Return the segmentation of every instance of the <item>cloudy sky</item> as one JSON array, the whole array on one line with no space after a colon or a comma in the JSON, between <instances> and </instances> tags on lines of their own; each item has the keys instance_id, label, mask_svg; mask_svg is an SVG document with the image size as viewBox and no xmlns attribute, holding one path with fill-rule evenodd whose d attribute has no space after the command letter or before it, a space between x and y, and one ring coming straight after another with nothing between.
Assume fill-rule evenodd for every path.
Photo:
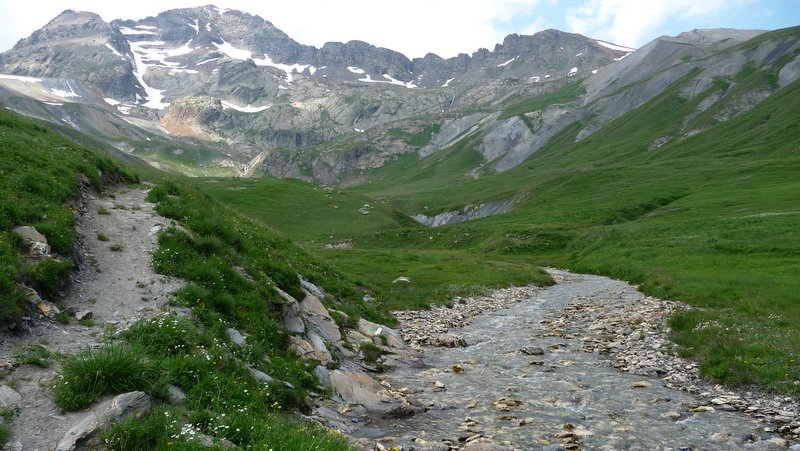
<instances>
[{"instance_id":1,"label":"cloudy sky","mask_svg":"<svg viewBox=\"0 0 800 451\"><path fill-rule=\"evenodd\" d=\"M327 41L363 40L375 45L399 51L410 57L421 57L430 51L446 58L461 53L471 53L482 47L491 48L510 33L530 34L549 28L579 33L625 46L638 47L661 35L674 35L691 29L723 27L757 29L773 29L800 25L800 0L398 0L267 0L257 1L235 0L144 0L122 1L92 0L43 1L0 0L0 52L7 50L67 8L96 12L108 21L119 18L138 19L169 9L213 3L219 7L243 10L261 16L301 43L319 47Z\"/></svg>"}]
</instances>

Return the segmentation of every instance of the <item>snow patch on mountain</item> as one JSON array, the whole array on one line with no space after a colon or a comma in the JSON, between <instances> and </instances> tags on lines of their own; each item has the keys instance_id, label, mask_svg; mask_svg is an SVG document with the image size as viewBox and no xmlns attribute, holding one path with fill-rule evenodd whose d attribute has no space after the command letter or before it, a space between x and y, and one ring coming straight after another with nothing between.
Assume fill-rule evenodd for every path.
<instances>
[{"instance_id":1,"label":"snow patch on mountain","mask_svg":"<svg viewBox=\"0 0 800 451\"><path fill-rule=\"evenodd\" d=\"M103 100L107 103L112 106L116 106L120 104L121 102L116 100L112 98L104 98Z\"/></svg>"},{"instance_id":2,"label":"snow patch on mountain","mask_svg":"<svg viewBox=\"0 0 800 451\"><path fill-rule=\"evenodd\" d=\"M0 79L8 79L22 82L27 83L41 83L42 79L38 78L22 76L0 74Z\"/></svg>"},{"instance_id":3,"label":"snow patch on mountain","mask_svg":"<svg viewBox=\"0 0 800 451\"><path fill-rule=\"evenodd\" d=\"M129 42L134 57L135 69L133 73L136 78L145 91L145 96L142 100L145 107L155 109L161 109L166 108L169 104L161 102L164 98L163 91L155 88L148 85L144 78L148 68L151 64L146 63L145 60L161 62L165 67L175 66L179 66L179 63L170 63L166 62L161 54L161 50L152 47L165 44L162 41L140 41L136 42Z\"/></svg>"},{"instance_id":4,"label":"snow patch on mountain","mask_svg":"<svg viewBox=\"0 0 800 451\"><path fill-rule=\"evenodd\" d=\"M441 87L448 87L450 83L454 80L455 80L455 77L447 80Z\"/></svg>"},{"instance_id":5,"label":"snow patch on mountain","mask_svg":"<svg viewBox=\"0 0 800 451\"><path fill-rule=\"evenodd\" d=\"M120 27L119 29L121 33L127 36L146 35L153 35L157 34L155 31L139 29L135 29L124 27ZM142 28L145 26L137 26L137 28Z\"/></svg>"},{"instance_id":6,"label":"snow patch on mountain","mask_svg":"<svg viewBox=\"0 0 800 451\"><path fill-rule=\"evenodd\" d=\"M501 64L498 64L497 67L503 67L509 64L510 64L515 61L517 57L514 57L509 60Z\"/></svg>"},{"instance_id":7,"label":"snow patch on mountain","mask_svg":"<svg viewBox=\"0 0 800 451\"><path fill-rule=\"evenodd\" d=\"M207 59L197 63L196 66L198 66L206 64L214 61L219 60L219 57L215 57L213 58Z\"/></svg>"},{"instance_id":8,"label":"snow patch on mountain","mask_svg":"<svg viewBox=\"0 0 800 451\"><path fill-rule=\"evenodd\" d=\"M66 82L68 90L64 90L53 88L49 91L53 94L57 96L63 98L67 99L65 98L82 97L76 93L68 81Z\"/></svg>"},{"instance_id":9,"label":"snow patch on mountain","mask_svg":"<svg viewBox=\"0 0 800 451\"><path fill-rule=\"evenodd\" d=\"M399 80L393 78L387 74L384 74L383 77L389 81L377 80L372 79L370 74L365 74L365 77L357 79L359 81L369 83L377 83L390 84L394 85L403 86L410 89L412 88L416 88L419 86L414 85L413 82L403 82Z\"/></svg>"},{"instance_id":10,"label":"snow patch on mountain","mask_svg":"<svg viewBox=\"0 0 800 451\"><path fill-rule=\"evenodd\" d=\"M109 43L108 42L104 45L109 49L116 55L124 59L125 57L118 51Z\"/></svg>"},{"instance_id":11,"label":"snow patch on mountain","mask_svg":"<svg viewBox=\"0 0 800 451\"><path fill-rule=\"evenodd\" d=\"M636 49L628 47L618 45L598 40L596 42L600 45L609 49L619 51L628 52L632 52L636 50Z\"/></svg>"},{"instance_id":12,"label":"snow patch on mountain","mask_svg":"<svg viewBox=\"0 0 800 451\"><path fill-rule=\"evenodd\" d=\"M348 66L347 69L349 71L352 73L362 75L366 73L366 71L357 67L353 66Z\"/></svg>"},{"instance_id":13,"label":"snow patch on mountain","mask_svg":"<svg viewBox=\"0 0 800 451\"><path fill-rule=\"evenodd\" d=\"M197 19L193 19L194 21L194 23L188 23L188 25L194 29L195 29L196 33L199 34L199 20Z\"/></svg>"},{"instance_id":14,"label":"snow patch on mountain","mask_svg":"<svg viewBox=\"0 0 800 451\"><path fill-rule=\"evenodd\" d=\"M223 40L222 44L213 43L218 49L232 59L241 60L252 60L258 66L264 66L276 68L285 72L285 81L290 84L293 80L292 72L296 72L301 73L307 69L311 65L293 64L289 65L275 62L266 54L263 54L263 58L256 58L252 57L252 52L248 50L238 48Z\"/></svg>"},{"instance_id":15,"label":"snow patch on mountain","mask_svg":"<svg viewBox=\"0 0 800 451\"><path fill-rule=\"evenodd\" d=\"M248 104L247 106L240 106L229 102L222 99L221 103L224 109L231 109L242 112L249 113L257 113L266 110L270 108L270 106L266 106L254 107Z\"/></svg>"}]
</instances>

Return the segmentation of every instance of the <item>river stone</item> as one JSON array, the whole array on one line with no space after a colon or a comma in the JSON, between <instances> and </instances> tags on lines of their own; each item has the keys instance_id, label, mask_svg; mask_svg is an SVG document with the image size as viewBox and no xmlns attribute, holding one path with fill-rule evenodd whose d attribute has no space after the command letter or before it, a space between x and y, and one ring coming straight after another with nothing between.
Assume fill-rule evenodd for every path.
<instances>
[{"instance_id":1,"label":"river stone","mask_svg":"<svg viewBox=\"0 0 800 451\"><path fill-rule=\"evenodd\" d=\"M231 342L237 346L241 347L245 345L245 339L239 331L235 329L231 328L227 328L225 331L227 335Z\"/></svg>"},{"instance_id":2,"label":"river stone","mask_svg":"<svg viewBox=\"0 0 800 451\"><path fill-rule=\"evenodd\" d=\"M450 451L450 446L444 443L440 442L430 442L425 440L421 438L417 438L413 440L413 449L421 451Z\"/></svg>"},{"instance_id":3,"label":"river stone","mask_svg":"<svg viewBox=\"0 0 800 451\"><path fill-rule=\"evenodd\" d=\"M303 333L305 330L305 326L301 318L299 303L288 295L285 296L289 296L290 301L285 304L284 309L284 316L283 320L285 326L290 333Z\"/></svg>"},{"instance_id":4,"label":"river stone","mask_svg":"<svg viewBox=\"0 0 800 451\"><path fill-rule=\"evenodd\" d=\"M364 319L359 319L357 327L359 332L369 337L381 336L386 337L386 343L389 347L397 349L406 349L406 345L401 336L396 330L387 327L379 324L373 323Z\"/></svg>"},{"instance_id":5,"label":"river stone","mask_svg":"<svg viewBox=\"0 0 800 451\"><path fill-rule=\"evenodd\" d=\"M22 400L22 396L12 388L6 385L2 385L0 388L0 407L5 408L12 408L18 406L19 402Z\"/></svg>"},{"instance_id":6,"label":"river stone","mask_svg":"<svg viewBox=\"0 0 800 451\"><path fill-rule=\"evenodd\" d=\"M313 295L307 295L299 304L301 316L309 330L314 332L326 342L335 344L341 342L341 334L337 325L330 315L328 311L317 297Z\"/></svg>"},{"instance_id":7,"label":"river stone","mask_svg":"<svg viewBox=\"0 0 800 451\"><path fill-rule=\"evenodd\" d=\"M520 352L527 355L542 355L545 353L544 349L540 347L531 346L527 346L520 349Z\"/></svg>"},{"instance_id":8,"label":"river stone","mask_svg":"<svg viewBox=\"0 0 800 451\"><path fill-rule=\"evenodd\" d=\"M333 361L333 359L322 338L316 334L312 332L308 332L307 337L308 337L308 341L311 345L314 351L314 358L318 360L321 364L325 365Z\"/></svg>"},{"instance_id":9,"label":"river stone","mask_svg":"<svg viewBox=\"0 0 800 451\"><path fill-rule=\"evenodd\" d=\"M467 345L466 341L461 337L456 335L448 334L443 334L431 338L429 344L433 346L445 347L449 348L462 347L466 347Z\"/></svg>"},{"instance_id":10,"label":"river stone","mask_svg":"<svg viewBox=\"0 0 800 451\"><path fill-rule=\"evenodd\" d=\"M38 257L49 255L51 250L49 245L45 236L40 233L37 229L31 226L21 226L13 229L13 232L24 239L29 248L29 254L33 256L40 256Z\"/></svg>"},{"instance_id":11,"label":"river stone","mask_svg":"<svg viewBox=\"0 0 800 451\"><path fill-rule=\"evenodd\" d=\"M302 276L298 275L299 280L301 287L314 296L320 298L324 298L325 294L323 290L312 283L303 278Z\"/></svg>"},{"instance_id":12,"label":"river stone","mask_svg":"<svg viewBox=\"0 0 800 451\"><path fill-rule=\"evenodd\" d=\"M255 368L248 365L247 368L251 374L254 379L258 382L266 384L272 383L274 380L272 377L261 371Z\"/></svg>"},{"instance_id":13,"label":"river stone","mask_svg":"<svg viewBox=\"0 0 800 451\"><path fill-rule=\"evenodd\" d=\"M363 372L337 369L329 372L330 387L337 393L347 402L364 406L368 411L379 412L389 411L392 406L381 401L380 393L385 389L374 379Z\"/></svg>"},{"instance_id":14,"label":"river stone","mask_svg":"<svg viewBox=\"0 0 800 451\"><path fill-rule=\"evenodd\" d=\"M289 350L293 352L297 357L302 358L315 358L315 351L312 345L307 341L299 337L295 336L290 336L290 341Z\"/></svg>"},{"instance_id":15,"label":"river stone","mask_svg":"<svg viewBox=\"0 0 800 451\"><path fill-rule=\"evenodd\" d=\"M177 386L171 384L167 386L168 402L173 405L182 405L185 401L186 395L182 389Z\"/></svg>"},{"instance_id":16,"label":"river stone","mask_svg":"<svg viewBox=\"0 0 800 451\"><path fill-rule=\"evenodd\" d=\"M75 313L75 319L79 321L91 319L93 318L93 311L89 310L83 310Z\"/></svg>"},{"instance_id":17,"label":"river stone","mask_svg":"<svg viewBox=\"0 0 800 451\"><path fill-rule=\"evenodd\" d=\"M501 445L493 443L487 443L480 442L476 443L469 443L461 449L464 451L513 451L513 448L508 447Z\"/></svg>"},{"instance_id":18,"label":"river stone","mask_svg":"<svg viewBox=\"0 0 800 451\"><path fill-rule=\"evenodd\" d=\"M136 391L119 395L98 405L90 407L87 413L67 431L56 447L56 451L69 451L80 449L99 432L122 419L130 416L141 417L149 413L152 407L149 397L144 392Z\"/></svg>"}]
</instances>

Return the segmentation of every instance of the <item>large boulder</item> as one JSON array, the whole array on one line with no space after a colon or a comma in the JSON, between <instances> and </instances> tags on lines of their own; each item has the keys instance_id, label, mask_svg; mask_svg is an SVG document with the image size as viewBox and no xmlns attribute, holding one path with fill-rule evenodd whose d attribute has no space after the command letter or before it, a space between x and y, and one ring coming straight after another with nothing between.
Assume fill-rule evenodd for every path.
<instances>
[{"instance_id":1,"label":"large boulder","mask_svg":"<svg viewBox=\"0 0 800 451\"><path fill-rule=\"evenodd\" d=\"M341 334L338 326L328 311L321 302L318 297L309 293L299 304L300 312L302 318L310 332L314 333L328 343L337 344L341 342Z\"/></svg>"},{"instance_id":2,"label":"large boulder","mask_svg":"<svg viewBox=\"0 0 800 451\"><path fill-rule=\"evenodd\" d=\"M21 226L13 229L14 233L21 237L22 237L29 249L29 255L36 257L42 257L50 254L51 250L46 237L40 233L37 229L31 226Z\"/></svg>"},{"instance_id":3,"label":"large boulder","mask_svg":"<svg viewBox=\"0 0 800 451\"><path fill-rule=\"evenodd\" d=\"M136 391L119 395L98 405L93 407L76 423L67 431L56 447L56 451L70 451L84 448L88 441L95 437L98 433L124 418L131 416L141 417L149 413L152 407L149 397L144 392Z\"/></svg>"},{"instance_id":4,"label":"large boulder","mask_svg":"<svg viewBox=\"0 0 800 451\"><path fill-rule=\"evenodd\" d=\"M385 337L380 340L385 340L385 344L390 347L396 349L403 350L408 349L400 334L395 330L385 326L368 321L364 319L359 319L357 327L360 333L368 337Z\"/></svg>"}]
</instances>

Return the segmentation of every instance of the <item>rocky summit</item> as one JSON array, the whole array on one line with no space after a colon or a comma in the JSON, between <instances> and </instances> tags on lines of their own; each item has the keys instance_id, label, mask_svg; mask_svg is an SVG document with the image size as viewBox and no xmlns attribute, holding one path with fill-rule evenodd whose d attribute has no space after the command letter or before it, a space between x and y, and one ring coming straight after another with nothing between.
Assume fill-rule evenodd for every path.
<instances>
[{"instance_id":1,"label":"rocky summit","mask_svg":"<svg viewBox=\"0 0 800 451\"><path fill-rule=\"evenodd\" d=\"M213 149L202 164L248 175L269 174L335 182L350 170L379 167L398 154L418 152L420 145L409 143L386 131L398 129L413 135L431 124L441 128L477 105L491 106L521 94L534 95L559 89L568 80L583 78L627 56L633 50L573 34L548 29L532 36L510 35L494 48L446 59L433 54L411 60L398 52L357 41L327 43L320 48L299 44L265 19L247 13L207 6L167 11L141 20L117 20L107 24L97 14L67 10L0 57L0 97L20 112L87 131L129 153L137 153L151 161L159 159L145 155L144 142L158 141L191 148L199 146ZM98 117L114 122L117 126L97 130ZM336 150L321 144L339 139ZM487 156L507 153L503 150L488 150ZM17 98L21 94L38 102ZM291 151L299 148L311 150L298 153Z\"/></svg>"}]
</instances>

